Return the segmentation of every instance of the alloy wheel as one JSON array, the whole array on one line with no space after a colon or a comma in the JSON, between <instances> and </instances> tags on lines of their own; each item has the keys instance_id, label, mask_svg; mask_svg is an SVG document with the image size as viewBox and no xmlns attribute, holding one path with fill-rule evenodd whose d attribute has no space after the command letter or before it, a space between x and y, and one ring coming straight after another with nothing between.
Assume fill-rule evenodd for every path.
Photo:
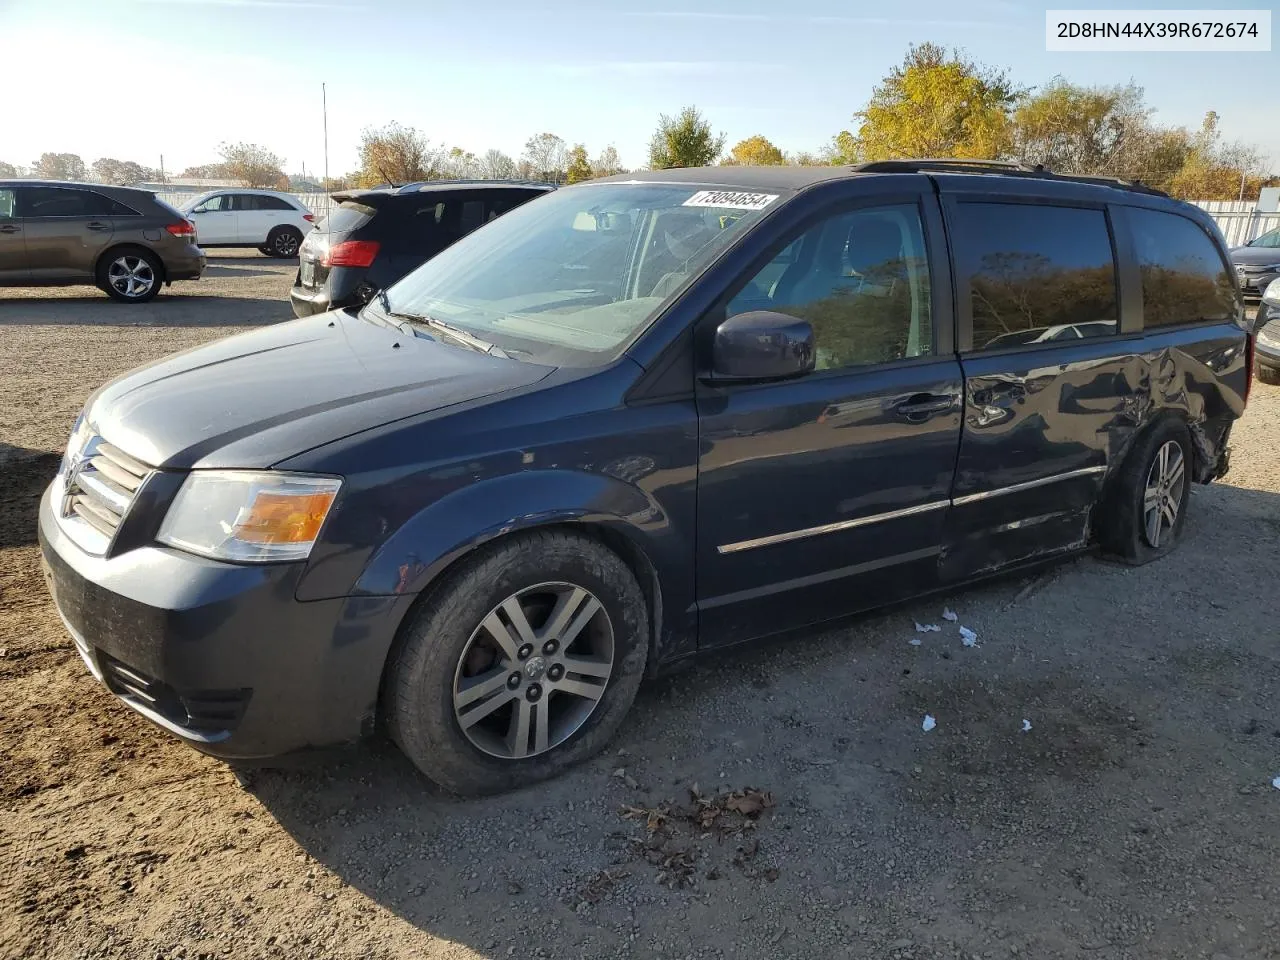
<instances>
[{"instance_id":1,"label":"alloy wheel","mask_svg":"<svg viewBox=\"0 0 1280 960\"><path fill-rule=\"evenodd\" d=\"M472 634L459 659L455 672L452 695L455 718L470 743L485 753L503 759L523 759L543 754L569 739L588 720L600 702L613 671L615 649L613 625L602 603L587 589L570 583L556 582L532 586L516 592L494 607Z\"/></svg>"},{"instance_id":2,"label":"alloy wheel","mask_svg":"<svg viewBox=\"0 0 1280 960\"><path fill-rule=\"evenodd\" d=\"M283 257L290 257L296 254L299 248L299 242L297 236L287 230L277 235L274 241L274 249L277 254Z\"/></svg>"},{"instance_id":3,"label":"alloy wheel","mask_svg":"<svg viewBox=\"0 0 1280 960\"><path fill-rule=\"evenodd\" d=\"M1177 441L1168 440L1159 448L1149 471L1144 492L1143 507L1143 530L1146 541L1153 548L1159 548L1175 527L1185 491L1185 460L1182 447Z\"/></svg>"},{"instance_id":4,"label":"alloy wheel","mask_svg":"<svg viewBox=\"0 0 1280 960\"><path fill-rule=\"evenodd\" d=\"M115 290L123 296L132 299L140 298L150 292L156 281L154 270L146 260L134 255L125 255L118 258L109 266L107 274L108 281Z\"/></svg>"}]
</instances>

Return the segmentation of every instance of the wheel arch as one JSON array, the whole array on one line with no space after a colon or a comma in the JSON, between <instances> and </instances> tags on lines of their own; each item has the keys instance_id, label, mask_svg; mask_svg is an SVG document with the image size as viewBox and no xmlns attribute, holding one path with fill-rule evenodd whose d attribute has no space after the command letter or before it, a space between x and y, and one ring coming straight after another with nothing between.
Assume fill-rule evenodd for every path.
<instances>
[{"instance_id":1,"label":"wheel arch","mask_svg":"<svg viewBox=\"0 0 1280 960\"><path fill-rule=\"evenodd\" d=\"M147 254L158 266L158 280L161 285L169 284L167 269L163 259L152 250L141 244L126 241L110 245L100 254L95 262L94 271L95 282L99 281L104 267L110 260L119 255L122 251L135 250Z\"/></svg>"}]
</instances>

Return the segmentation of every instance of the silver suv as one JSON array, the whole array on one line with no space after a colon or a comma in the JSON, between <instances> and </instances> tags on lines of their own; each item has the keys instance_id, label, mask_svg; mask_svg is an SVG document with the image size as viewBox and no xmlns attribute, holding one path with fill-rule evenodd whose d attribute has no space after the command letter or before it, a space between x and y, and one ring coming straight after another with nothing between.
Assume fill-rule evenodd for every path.
<instances>
[{"instance_id":1,"label":"silver suv","mask_svg":"<svg viewBox=\"0 0 1280 960\"><path fill-rule=\"evenodd\" d=\"M0 286L26 287L95 284L115 300L136 303L150 301L166 283L200 278L207 258L195 241L195 228L188 219L148 191L124 187L30 180L0 181Z\"/></svg>"}]
</instances>

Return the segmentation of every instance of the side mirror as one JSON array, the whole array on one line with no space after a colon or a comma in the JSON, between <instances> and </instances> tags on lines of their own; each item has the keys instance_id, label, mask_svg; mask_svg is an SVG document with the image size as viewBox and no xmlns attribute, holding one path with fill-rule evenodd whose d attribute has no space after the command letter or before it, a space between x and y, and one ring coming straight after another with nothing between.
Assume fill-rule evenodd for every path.
<instances>
[{"instance_id":1,"label":"side mirror","mask_svg":"<svg viewBox=\"0 0 1280 960\"><path fill-rule=\"evenodd\" d=\"M802 376L814 370L816 357L813 330L808 322L788 315L771 311L751 311L727 318L716 329L713 347L712 379L716 381L744 381L785 379Z\"/></svg>"},{"instance_id":2,"label":"side mirror","mask_svg":"<svg viewBox=\"0 0 1280 960\"><path fill-rule=\"evenodd\" d=\"M1269 283L1262 295L1262 302L1268 306L1274 308L1280 308L1280 278L1276 278Z\"/></svg>"}]
</instances>

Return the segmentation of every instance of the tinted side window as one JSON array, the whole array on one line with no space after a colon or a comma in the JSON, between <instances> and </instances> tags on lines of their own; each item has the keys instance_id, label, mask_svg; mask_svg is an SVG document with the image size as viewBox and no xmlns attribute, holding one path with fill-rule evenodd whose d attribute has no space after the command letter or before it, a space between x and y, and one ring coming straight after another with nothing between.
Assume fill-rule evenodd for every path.
<instances>
[{"instance_id":1,"label":"tinted side window","mask_svg":"<svg viewBox=\"0 0 1280 960\"><path fill-rule=\"evenodd\" d=\"M262 208L259 202L262 198L255 195L245 194L236 194L230 196L231 204L230 209L239 212L245 212L258 210Z\"/></svg>"},{"instance_id":2,"label":"tinted side window","mask_svg":"<svg viewBox=\"0 0 1280 960\"><path fill-rule=\"evenodd\" d=\"M1026 204L994 203L959 203L956 236L957 271L968 287L972 314L974 350L997 349L1020 344L1051 342L1109 335L1118 331L1116 270L1106 216L1101 210Z\"/></svg>"},{"instance_id":3,"label":"tinted side window","mask_svg":"<svg viewBox=\"0 0 1280 960\"><path fill-rule=\"evenodd\" d=\"M809 321L815 331L816 369L840 369L925 355L933 351L928 267L919 212L915 205L894 205L859 210L827 218L804 232L757 273L729 304L727 316L754 310L773 310Z\"/></svg>"},{"instance_id":4,"label":"tinted side window","mask_svg":"<svg viewBox=\"0 0 1280 960\"><path fill-rule=\"evenodd\" d=\"M283 198L272 196L259 195L254 197L256 204L256 209L265 210L293 210L294 208L286 201Z\"/></svg>"},{"instance_id":5,"label":"tinted side window","mask_svg":"<svg viewBox=\"0 0 1280 960\"><path fill-rule=\"evenodd\" d=\"M1235 287L1226 265L1209 235L1195 222L1179 215L1131 207L1128 212L1132 226L1142 280L1145 328L1149 328L1211 320L1229 320L1235 315Z\"/></svg>"},{"instance_id":6,"label":"tinted side window","mask_svg":"<svg viewBox=\"0 0 1280 960\"><path fill-rule=\"evenodd\" d=\"M101 198L107 203L107 211L110 215L122 217L133 216L140 216L140 212L119 201L104 197Z\"/></svg>"},{"instance_id":7,"label":"tinted side window","mask_svg":"<svg viewBox=\"0 0 1280 960\"><path fill-rule=\"evenodd\" d=\"M460 232L465 235L482 225L484 221L484 203L480 200L466 200L461 203L460 222Z\"/></svg>"},{"instance_id":8,"label":"tinted side window","mask_svg":"<svg viewBox=\"0 0 1280 960\"><path fill-rule=\"evenodd\" d=\"M84 217L106 215L108 205L105 199L89 191L65 188L47 187L24 187L20 195L20 214L25 217Z\"/></svg>"},{"instance_id":9,"label":"tinted side window","mask_svg":"<svg viewBox=\"0 0 1280 960\"><path fill-rule=\"evenodd\" d=\"M231 195L215 195L202 202L194 208L193 212L225 212L231 209L230 203L231 199Z\"/></svg>"}]
</instances>

